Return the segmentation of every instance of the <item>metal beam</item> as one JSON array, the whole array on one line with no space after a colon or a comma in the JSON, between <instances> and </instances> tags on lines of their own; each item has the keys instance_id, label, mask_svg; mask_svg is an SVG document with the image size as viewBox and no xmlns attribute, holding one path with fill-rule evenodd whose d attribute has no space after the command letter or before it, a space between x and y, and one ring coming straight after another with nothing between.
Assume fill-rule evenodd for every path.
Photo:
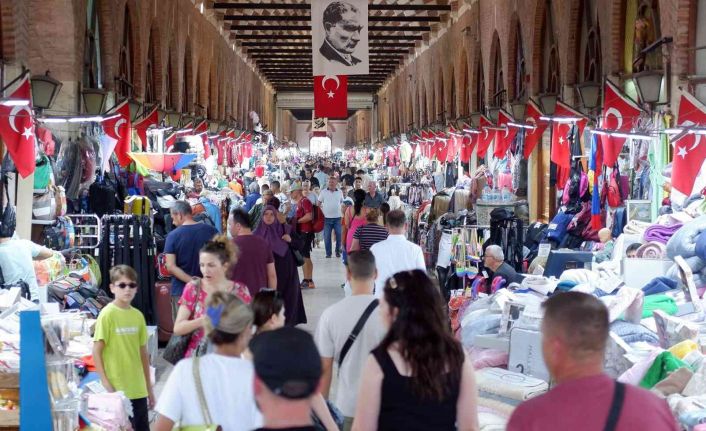
<instances>
[{"instance_id":1,"label":"metal beam","mask_svg":"<svg viewBox=\"0 0 706 431\"><path fill-rule=\"evenodd\" d=\"M308 3L285 3L269 2L265 3L221 2L215 2L212 7L215 9L247 9L270 10L274 9L293 10L310 10L312 6ZM452 9L451 5L445 4L368 4L368 10L381 10L404 11L410 10L419 11L431 11L450 12Z\"/></svg>"}]
</instances>

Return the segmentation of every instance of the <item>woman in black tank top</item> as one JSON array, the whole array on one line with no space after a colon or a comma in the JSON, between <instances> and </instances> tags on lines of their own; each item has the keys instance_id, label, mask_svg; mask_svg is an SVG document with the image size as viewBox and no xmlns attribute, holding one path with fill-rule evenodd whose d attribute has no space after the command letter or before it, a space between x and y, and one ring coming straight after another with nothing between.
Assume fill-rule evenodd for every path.
<instances>
[{"instance_id":1,"label":"woman in black tank top","mask_svg":"<svg viewBox=\"0 0 706 431\"><path fill-rule=\"evenodd\" d=\"M384 320L389 327L388 335L370 356L363 371L353 431L413 431L478 430L476 401L476 390L472 366L466 361L462 347L450 332L442 298L437 286L422 270L415 270L397 273L386 282L380 308Z\"/></svg>"}]
</instances>

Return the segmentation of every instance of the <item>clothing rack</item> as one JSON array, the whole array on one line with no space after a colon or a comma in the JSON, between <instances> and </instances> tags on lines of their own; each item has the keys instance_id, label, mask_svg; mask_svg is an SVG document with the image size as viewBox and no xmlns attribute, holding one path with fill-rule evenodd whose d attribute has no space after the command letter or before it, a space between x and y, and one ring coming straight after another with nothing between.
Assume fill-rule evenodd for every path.
<instances>
[{"instance_id":1,"label":"clothing rack","mask_svg":"<svg viewBox=\"0 0 706 431\"><path fill-rule=\"evenodd\" d=\"M67 214L67 216L73 223L75 231L75 247L81 250L96 256L98 255L98 250L101 240L101 220L96 214Z\"/></svg>"},{"instance_id":2,"label":"clothing rack","mask_svg":"<svg viewBox=\"0 0 706 431\"><path fill-rule=\"evenodd\" d=\"M112 267L116 265L123 264L130 266L137 272L139 289L132 304L142 312L148 325L155 324L157 320L156 301L154 297L154 287L156 279L155 263L156 255L156 248L152 228L152 217L141 215L104 215L101 219L101 239L99 243L99 261L102 274L106 275L102 279L101 289L108 291L109 278L107 275Z\"/></svg>"}]
</instances>

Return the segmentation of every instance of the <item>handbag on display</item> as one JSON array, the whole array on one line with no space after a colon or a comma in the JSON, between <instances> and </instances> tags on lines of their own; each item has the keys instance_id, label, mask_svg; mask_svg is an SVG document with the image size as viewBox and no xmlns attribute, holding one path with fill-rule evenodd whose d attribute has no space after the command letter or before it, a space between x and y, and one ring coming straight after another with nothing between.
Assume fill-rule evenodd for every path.
<instances>
[{"instance_id":1,"label":"handbag on display","mask_svg":"<svg viewBox=\"0 0 706 431\"><path fill-rule=\"evenodd\" d=\"M55 219L57 213L56 204L56 197L53 189L49 188L43 193L34 195L32 209L32 218L36 220L49 221Z\"/></svg>"}]
</instances>

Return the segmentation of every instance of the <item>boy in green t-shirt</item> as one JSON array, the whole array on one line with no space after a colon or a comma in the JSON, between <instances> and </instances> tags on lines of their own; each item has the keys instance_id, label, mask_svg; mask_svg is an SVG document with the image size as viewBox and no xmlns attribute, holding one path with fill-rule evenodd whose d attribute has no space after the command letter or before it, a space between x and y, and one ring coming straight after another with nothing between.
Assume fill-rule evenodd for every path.
<instances>
[{"instance_id":1,"label":"boy in green t-shirt","mask_svg":"<svg viewBox=\"0 0 706 431\"><path fill-rule=\"evenodd\" d=\"M110 270L110 289L116 299L102 310L98 318L95 332L93 353L95 365L103 385L109 392L122 391L131 402L133 407L132 426L135 431L149 431L148 409L154 406L154 398L150 376L150 365L146 347L147 339L146 323L143 314L138 310L132 307L131 303L137 292L137 275L134 269L126 265L117 265Z\"/></svg>"}]
</instances>

